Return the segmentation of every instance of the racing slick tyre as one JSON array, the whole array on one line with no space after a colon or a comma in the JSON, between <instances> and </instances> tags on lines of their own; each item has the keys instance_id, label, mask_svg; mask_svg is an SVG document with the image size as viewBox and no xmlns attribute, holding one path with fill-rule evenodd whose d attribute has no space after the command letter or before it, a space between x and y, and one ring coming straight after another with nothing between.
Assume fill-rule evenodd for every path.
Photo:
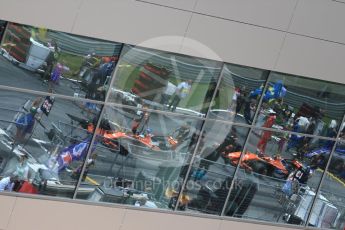
<instances>
[{"instance_id":1,"label":"racing slick tyre","mask_svg":"<svg viewBox=\"0 0 345 230\"><path fill-rule=\"evenodd\" d=\"M265 163L258 162L256 162L252 164L251 167L252 167L254 172L262 175L268 175L269 173L269 171L267 165L263 164Z\"/></svg>"},{"instance_id":2,"label":"racing slick tyre","mask_svg":"<svg viewBox=\"0 0 345 230\"><path fill-rule=\"evenodd\" d=\"M231 216L241 217L246 211L248 208L253 198L257 191L257 184L249 180L245 180L247 181L240 181L238 182L238 186L234 186L230 194L229 200L230 206L229 205L227 212L226 210L226 215Z\"/></svg>"},{"instance_id":3,"label":"racing slick tyre","mask_svg":"<svg viewBox=\"0 0 345 230\"><path fill-rule=\"evenodd\" d=\"M211 195L209 190L203 186L202 186L197 194L197 196L194 200L193 198L191 202L188 206L197 210L200 210L205 211L206 208L207 210L207 205L209 204L211 199Z\"/></svg>"},{"instance_id":4,"label":"racing slick tyre","mask_svg":"<svg viewBox=\"0 0 345 230\"><path fill-rule=\"evenodd\" d=\"M241 201L241 203L239 203L239 206L236 211L235 215L238 216L242 216L245 212L249 206L253 198L257 191L257 184L250 182L252 181L247 181L243 187L242 187L240 195Z\"/></svg>"},{"instance_id":5,"label":"racing slick tyre","mask_svg":"<svg viewBox=\"0 0 345 230\"><path fill-rule=\"evenodd\" d=\"M284 174L283 172L278 171L278 169L275 169L272 173L272 177L279 179L286 179L288 176L288 174Z\"/></svg>"},{"instance_id":6,"label":"racing slick tyre","mask_svg":"<svg viewBox=\"0 0 345 230\"><path fill-rule=\"evenodd\" d=\"M118 146L118 142L113 140L103 140L102 139L101 144L110 150L111 152L118 153L121 155L125 155L129 154L125 152L128 150L124 150L126 149L120 146L120 149Z\"/></svg>"}]
</instances>

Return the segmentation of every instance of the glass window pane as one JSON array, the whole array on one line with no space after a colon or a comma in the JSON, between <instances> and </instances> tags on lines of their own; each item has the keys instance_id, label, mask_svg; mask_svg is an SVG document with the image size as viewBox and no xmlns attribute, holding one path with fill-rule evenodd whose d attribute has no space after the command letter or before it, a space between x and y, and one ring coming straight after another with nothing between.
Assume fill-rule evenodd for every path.
<instances>
[{"instance_id":1,"label":"glass window pane","mask_svg":"<svg viewBox=\"0 0 345 230\"><path fill-rule=\"evenodd\" d=\"M84 176L86 184L93 185L94 190L87 196L79 189L77 198L86 199L96 202L107 202L155 208L169 209L172 207L170 201L176 197L181 183L188 168L188 164L195 147L200 130L203 121L195 118L168 115L161 113L139 109L120 108L110 105L105 107L105 109L95 146L95 150L88 160L90 166Z\"/></svg>"},{"instance_id":2,"label":"glass window pane","mask_svg":"<svg viewBox=\"0 0 345 230\"><path fill-rule=\"evenodd\" d=\"M178 210L182 210L191 212L212 214L216 215L220 215L224 205L238 161L230 161L227 155L230 152L235 152L240 154L243 148L244 143L248 133L248 128L228 124L220 122L210 121L206 121L205 128L206 131L203 136L204 143L198 148L197 155L194 161L185 187L182 195L189 198L189 203L184 203L180 201Z\"/></svg>"},{"instance_id":3,"label":"glass window pane","mask_svg":"<svg viewBox=\"0 0 345 230\"><path fill-rule=\"evenodd\" d=\"M242 218L257 219L272 222L286 223L304 225L314 197L322 176L322 171L327 163L327 157L323 157L329 153L329 146L333 146L334 142L331 141L291 134L283 132L276 132L254 129L249 139L246 148L246 153L241 161L240 168L236 177L236 186L232 189L229 202L227 206L226 215ZM293 215L295 218L286 218Z\"/></svg>"},{"instance_id":4,"label":"glass window pane","mask_svg":"<svg viewBox=\"0 0 345 230\"><path fill-rule=\"evenodd\" d=\"M331 229L336 229L343 230L345 227L345 167L344 143L338 143L338 144L332 158L331 159L329 167L322 184L320 193L315 203L314 208L312 211L310 220L308 225L324 229L326 228ZM330 157L327 154L326 157Z\"/></svg>"},{"instance_id":5,"label":"glass window pane","mask_svg":"<svg viewBox=\"0 0 345 230\"><path fill-rule=\"evenodd\" d=\"M345 96L345 86L337 83L333 83L312 79L277 73L271 73L269 79L269 86L264 95L263 101L258 118L256 122L256 126L261 127L272 128L322 136L333 138L335 137L345 110L344 98ZM269 122L265 122L267 117L272 113L276 117Z\"/></svg>"},{"instance_id":6,"label":"glass window pane","mask_svg":"<svg viewBox=\"0 0 345 230\"><path fill-rule=\"evenodd\" d=\"M104 101L106 91L110 82L112 74L119 56L122 44L74 35L57 31L18 24L13 23L9 23L1 45L0 54L0 84L5 86L22 87L28 89L46 92L52 92L65 95Z\"/></svg>"},{"instance_id":7,"label":"glass window pane","mask_svg":"<svg viewBox=\"0 0 345 230\"><path fill-rule=\"evenodd\" d=\"M269 71L254 68L235 65L230 64L226 64L222 72L222 78L209 115L210 118L226 120L240 123L251 124L259 101L258 91L263 88L268 76Z\"/></svg>"},{"instance_id":8,"label":"glass window pane","mask_svg":"<svg viewBox=\"0 0 345 230\"><path fill-rule=\"evenodd\" d=\"M134 106L145 106L152 108L196 116L205 116L214 92L221 69L221 63L213 61L195 58L176 54L130 46L125 46L120 59L119 68L116 74L110 98L110 102L114 102Z\"/></svg>"},{"instance_id":9,"label":"glass window pane","mask_svg":"<svg viewBox=\"0 0 345 230\"><path fill-rule=\"evenodd\" d=\"M10 179L15 180L15 187L13 191L54 196L72 197L78 177L76 173L85 158L92 135L92 130L87 130L80 127L79 124L81 120L91 120L96 123L98 119L98 113L94 114L89 114L83 111L81 102L67 100L51 96L39 96L11 91L1 90L0 95L0 157L1 161L0 166L0 175L2 179L0 183L0 190L11 190L10 185ZM100 111L101 105L95 105Z\"/></svg>"}]
</instances>

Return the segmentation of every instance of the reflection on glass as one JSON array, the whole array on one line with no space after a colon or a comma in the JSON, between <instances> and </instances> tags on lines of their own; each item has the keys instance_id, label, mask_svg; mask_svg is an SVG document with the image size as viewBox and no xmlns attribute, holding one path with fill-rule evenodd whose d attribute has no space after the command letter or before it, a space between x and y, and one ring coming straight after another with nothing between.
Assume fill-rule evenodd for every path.
<instances>
[{"instance_id":1,"label":"reflection on glass","mask_svg":"<svg viewBox=\"0 0 345 230\"><path fill-rule=\"evenodd\" d=\"M269 73L269 71L246 67L229 64L226 64L222 72L222 78L214 102L213 102L209 117L216 119L228 120L240 123L244 123L251 124L260 98L259 90L263 88Z\"/></svg>"},{"instance_id":2,"label":"reflection on glass","mask_svg":"<svg viewBox=\"0 0 345 230\"><path fill-rule=\"evenodd\" d=\"M189 57L171 53L149 50L136 47L125 46L122 53L118 71L117 70L110 101L115 102L133 106L141 106L145 105L151 108L162 110L167 110L190 115L201 116L205 116L214 93L220 72L221 64L217 62Z\"/></svg>"},{"instance_id":3,"label":"reflection on glass","mask_svg":"<svg viewBox=\"0 0 345 230\"><path fill-rule=\"evenodd\" d=\"M237 187L232 190L230 197L240 197L231 199L227 205L228 215L232 214L236 217L265 220L265 221L286 223L302 225L306 223L307 218L314 197L322 176L322 171L327 163L330 149L335 143L332 141L281 132L275 132L255 129L249 138L245 153L240 163L240 169L235 179ZM231 161L239 161L239 154L233 153L228 155ZM242 210L239 215L235 214L237 209ZM290 148L292 142L295 148Z\"/></svg>"},{"instance_id":4,"label":"reflection on glass","mask_svg":"<svg viewBox=\"0 0 345 230\"><path fill-rule=\"evenodd\" d=\"M72 197L76 183L79 177L78 172L87 153L92 134L93 133L79 126L79 121L84 120L91 120L96 123L98 119L98 113L94 113L88 118L87 113L82 110L79 102L64 100L50 96L39 96L9 91L2 90L0 94L0 157L1 161L0 168L0 190L56 196ZM99 111L101 106L97 106Z\"/></svg>"},{"instance_id":5,"label":"reflection on glass","mask_svg":"<svg viewBox=\"0 0 345 230\"><path fill-rule=\"evenodd\" d=\"M343 122L340 127L340 131L339 129L340 133L339 136L341 139L345 139L345 122Z\"/></svg>"},{"instance_id":6,"label":"reflection on glass","mask_svg":"<svg viewBox=\"0 0 345 230\"><path fill-rule=\"evenodd\" d=\"M248 128L241 127L237 127L219 122L207 121L205 125L205 133L202 140L202 145L198 147L197 155L191 169L183 194L185 194L190 198L190 202L186 206L184 210L194 212L220 215L224 205L233 177L234 172L238 162L231 161L228 157L229 153L242 151L243 146L248 132Z\"/></svg>"},{"instance_id":7,"label":"reflection on glass","mask_svg":"<svg viewBox=\"0 0 345 230\"><path fill-rule=\"evenodd\" d=\"M78 190L78 198L87 199L96 202L108 202L155 208L162 208L166 209L173 208L183 179L186 174L191 155L194 151L197 139L200 134L200 129L203 121L184 117L161 114L140 109L136 110L118 108L114 106L106 106L97 135L94 152L87 161L95 163L87 169L83 177L94 188L88 197L83 196L82 191ZM183 200L187 202L188 197L184 196Z\"/></svg>"},{"instance_id":8,"label":"reflection on glass","mask_svg":"<svg viewBox=\"0 0 345 230\"><path fill-rule=\"evenodd\" d=\"M126 45L123 49L113 84L109 86L112 74L117 64L122 44L83 37L46 29L11 23L0 20L0 80L0 85L16 87L102 101L110 88L109 98L98 126L99 115L103 105L4 90L0 91L0 191L9 191L56 196L72 197L77 181L81 179L76 198L97 202L120 203L139 207L156 208L220 215L222 210L228 216L282 223L343 230L345 226L345 140L345 123L340 124L344 111L344 85L310 79L225 63L223 71L219 62ZM333 155L329 158L338 129L341 134ZM245 125L255 125L244 148L249 129ZM262 102L256 121L252 122L261 98ZM322 177L321 194L315 199ZM95 143L89 149L90 141L95 133ZM221 81L216 92L216 87L221 73ZM262 92L268 78L267 90ZM207 119L199 119L209 112ZM262 127L276 130L262 130ZM309 138L303 134L313 134ZM87 151L91 153L86 160Z\"/></svg>"},{"instance_id":9,"label":"reflection on glass","mask_svg":"<svg viewBox=\"0 0 345 230\"><path fill-rule=\"evenodd\" d=\"M333 155L330 162L328 170L325 175L325 177L321 186L321 190L319 195L315 202L314 207L311 213L310 218L309 225L315 227L321 228L336 229L343 230L345 226L345 194L344 196L345 188L345 165L344 144L339 142ZM329 158L329 152L324 156Z\"/></svg>"},{"instance_id":10,"label":"reflection on glass","mask_svg":"<svg viewBox=\"0 0 345 230\"><path fill-rule=\"evenodd\" d=\"M340 125L341 120L343 116L345 107L344 100L345 96L344 91L344 86L339 84L326 82L317 80L276 73L271 73L269 79L269 85L263 97L263 101L258 118L255 125L259 127L273 128L283 130L290 130L295 132L304 133L335 138ZM270 115L276 116L269 124L265 122ZM262 90L258 90L260 95Z\"/></svg>"},{"instance_id":11,"label":"reflection on glass","mask_svg":"<svg viewBox=\"0 0 345 230\"><path fill-rule=\"evenodd\" d=\"M105 41L78 36L51 30L12 23L9 23L2 42L0 50L0 67L1 71L0 80L1 85L18 87L18 82L27 89L37 90L47 92L52 92L72 96L104 101L112 73L117 62L120 51L122 45L118 43L105 42Z\"/></svg>"}]
</instances>

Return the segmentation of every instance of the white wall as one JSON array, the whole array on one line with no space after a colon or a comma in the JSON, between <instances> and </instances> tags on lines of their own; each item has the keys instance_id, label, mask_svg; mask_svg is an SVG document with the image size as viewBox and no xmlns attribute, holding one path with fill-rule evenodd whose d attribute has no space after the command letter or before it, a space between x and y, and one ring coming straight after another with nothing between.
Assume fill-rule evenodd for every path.
<instances>
[{"instance_id":1,"label":"white wall","mask_svg":"<svg viewBox=\"0 0 345 230\"><path fill-rule=\"evenodd\" d=\"M97 229L112 230L174 230L178 229L217 230L238 229L247 230L288 230L292 228L287 228L262 225L225 220L196 217L156 212L144 211L115 207L109 207L54 201L24 198L8 197L0 195L0 229L3 230L81 230L93 230Z\"/></svg>"},{"instance_id":2,"label":"white wall","mask_svg":"<svg viewBox=\"0 0 345 230\"><path fill-rule=\"evenodd\" d=\"M140 44L146 40L162 36L171 36L169 44L147 42L143 46L214 59L221 59L227 62L268 69L316 78L345 83L344 71L345 67L345 32L344 28L345 16L345 1L319 0L180 0L145 0L141 1L131 0L63 0L59 1L47 0L32 0L28 1L14 0L0 0L0 18L11 21L49 28L84 35L133 44ZM216 52L219 57L189 47L185 38L190 38L201 42Z\"/></svg>"}]
</instances>

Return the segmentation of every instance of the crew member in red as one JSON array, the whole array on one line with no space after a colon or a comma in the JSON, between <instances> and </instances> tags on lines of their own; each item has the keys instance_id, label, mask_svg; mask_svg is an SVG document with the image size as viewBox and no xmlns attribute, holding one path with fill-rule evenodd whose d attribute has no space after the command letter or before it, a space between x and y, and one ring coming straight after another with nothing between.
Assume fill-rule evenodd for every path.
<instances>
[{"instance_id":1,"label":"crew member in red","mask_svg":"<svg viewBox=\"0 0 345 230\"><path fill-rule=\"evenodd\" d=\"M272 131L270 131L265 130L262 134L259 142L257 145L257 147L259 151L260 154L264 154L267 144L271 137L272 133ZM272 128L273 124L274 125L276 118L276 113L274 110L270 109L269 111L269 115L267 118L267 119L262 127L267 128Z\"/></svg>"}]
</instances>

